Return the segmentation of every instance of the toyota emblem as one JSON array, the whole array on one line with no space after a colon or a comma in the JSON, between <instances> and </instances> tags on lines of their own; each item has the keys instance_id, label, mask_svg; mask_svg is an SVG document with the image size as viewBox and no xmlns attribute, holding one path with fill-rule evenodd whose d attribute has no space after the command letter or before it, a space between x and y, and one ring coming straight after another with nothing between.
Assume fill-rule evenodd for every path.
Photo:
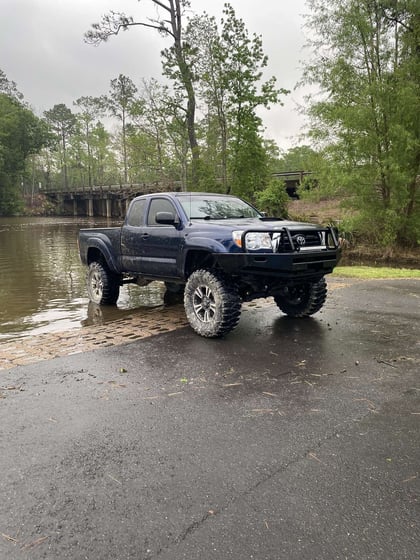
<instances>
[{"instance_id":1,"label":"toyota emblem","mask_svg":"<svg viewBox=\"0 0 420 560\"><path fill-rule=\"evenodd\" d=\"M306 242L305 237L302 235L297 235L295 239L297 244L300 246L304 246Z\"/></svg>"}]
</instances>

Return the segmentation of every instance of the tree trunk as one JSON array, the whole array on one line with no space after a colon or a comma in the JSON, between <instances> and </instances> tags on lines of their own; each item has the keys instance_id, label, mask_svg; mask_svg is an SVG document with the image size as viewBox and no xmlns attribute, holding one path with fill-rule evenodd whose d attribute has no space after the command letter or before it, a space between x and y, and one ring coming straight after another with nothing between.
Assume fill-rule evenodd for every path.
<instances>
[{"instance_id":1,"label":"tree trunk","mask_svg":"<svg viewBox=\"0 0 420 560\"><path fill-rule=\"evenodd\" d=\"M199 179L199 164L200 152L196 134L195 123L196 102L192 76L190 69L185 60L182 43L182 35L181 12L180 0L175 0L175 6L173 0L170 0L171 25L174 39L174 44L177 62L180 72L182 81L187 94L187 113L186 115L188 136L192 159L192 180L193 186L197 186Z\"/></svg>"}]
</instances>

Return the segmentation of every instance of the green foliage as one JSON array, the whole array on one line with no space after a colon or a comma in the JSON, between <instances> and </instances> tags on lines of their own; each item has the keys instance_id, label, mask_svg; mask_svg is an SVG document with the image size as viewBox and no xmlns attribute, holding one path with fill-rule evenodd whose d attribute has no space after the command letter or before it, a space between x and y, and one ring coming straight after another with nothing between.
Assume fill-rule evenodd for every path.
<instances>
[{"instance_id":1,"label":"green foliage","mask_svg":"<svg viewBox=\"0 0 420 560\"><path fill-rule=\"evenodd\" d=\"M264 190L255 193L255 199L257 207L262 211L266 212L269 216L273 217L286 218L288 214L287 206L289 198L286 192L284 182L277 179L272 179Z\"/></svg>"},{"instance_id":2,"label":"green foliage","mask_svg":"<svg viewBox=\"0 0 420 560\"><path fill-rule=\"evenodd\" d=\"M251 199L254 192L266 183L271 153L267 150L262 138L262 122L258 115L258 107L266 107L279 102L280 94L287 91L277 89L274 76L263 82L263 70L268 63L263 51L261 37L254 35L250 37L243 21L237 17L231 5L226 3L220 31L214 19L205 14L192 19L186 31L186 42L194 47L189 49L189 62L197 79L196 89L205 101L207 114L201 128L205 133L205 146L200 155L207 158L208 169L214 169L220 180L221 188L226 192L231 192Z\"/></svg>"},{"instance_id":3,"label":"green foliage","mask_svg":"<svg viewBox=\"0 0 420 560\"><path fill-rule=\"evenodd\" d=\"M24 177L26 159L33 154L37 153L48 140L48 136L45 124L17 99L6 94L0 92L0 215L8 215L18 212L21 207L21 196L20 187Z\"/></svg>"},{"instance_id":4,"label":"green foliage","mask_svg":"<svg viewBox=\"0 0 420 560\"><path fill-rule=\"evenodd\" d=\"M104 110L121 121L124 125L133 105L137 91L137 88L133 82L129 77L120 74L117 78L111 80L109 92L107 96L103 96L100 100Z\"/></svg>"},{"instance_id":5,"label":"green foliage","mask_svg":"<svg viewBox=\"0 0 420 560\"><path fill-rule=\"evenodd\" d=\"M19 214L21 212L23 204L21 194L18 185L12 182L11 178L2 170L0 170L0 216L7 216Z\"/></svg>"},{"instance_id":6,"label":"green foliage","mask_svg":"<svg viewBox=\"0 0 420 560\"><path fill-rule=\"evenodd\" d=\"M228 128L227 153L228 184L231 192L248 198L266 182L269 162L261 135L261 120L257 113L259 107L268 107L272 104L279 103L279 95L288 91L276 89L276 79L273 77L262 83L263 72L268 60L263 50L261 37L254 34L251 39L243 21L237 18L232 5L226 4L218 48L214 51L214 58L220 69L220 85L225 97L224 111Z\"/></svg>"},{"instance_id":7,"label":"green foliage","mask_svg":"<svg viewBox=\"0 0 420 560\"><path fill-rule=\"evenodd\" d=\"M234 153L230 158L228 164L230 192L245 199L252 200L255 192L261 189L268 182L268 160L267 155L264 149L262 140L255 129L251 126L241 131L241 138L236 140Z\"/></svg>"},{"instance_id":8,"label":"green foliage","mask_svg":"<svg viewBox=\"0 0 420 560\"><path fill-rule=\"evenodd\" d=\"M292 148L285 152L282 152L280 156L276 162L274 171L280 172L293 171L312 171L317 164L319 156L317 152L314 149L307 145L300 145Z\"/></svg>"},{"instance_id":9,"label":"green foliage","mask_svg":"<svg viewBox=\"0 0 420 560\"><path fill-rule=\"evenodd\" d=\"M346 266L344 267L335 267L333 275L335 276L348 278L371 279L399 279L420 278L420 270L418 269L397 268L379 267L357 266Z\"/></svg>"},{"instance_id":10,"label":"green foliage","mask_svg":"<svg viewBox=\"0 0 420 560\"><path fill-rule=\"evenodd\" d=\"M77 122L76 117L68 107L64 104L57 104L51 109L44 112L45 119L54 133L60 160L59 164L62 177L62 188L67 190L69 186L68 176L67 145L71 134L75 131Z\"/></svg>"},{"instance_id":11,"label":"green foliage","mask_svg":"<svg viewBox=\"0 0 420 560\"><path fill-rule=\"evenodd\" d=\"M397 243L416 245L420 236L418 213L419 194L420 134L420 64L419 60L420 38L420 26L414 3L409 1L395 3L345 0L333 0L328 3L317 0L311 0L312 13L308 24L318 34L312 45L316 51L313 62L306 67L305 82L319 84L325 95L323 100L312 102L309 111L312 122L312 137L323 150L324 160L329 162L329 172L323 174L322 188L344 192L350 195L360 213L358 218L360 229L374 241L386 245Z\"/></svg>"},{"instance_id":12,"label":"green foliage","mask_svg":"<svg viewBox=\"0 0 420 560\"><path fill-rule=\"evenodd\" d=\"M114 183L165 183L171 188L225 192L231 192L252 200L255 192L267 186L273 161L278 156L276 145L263 141L263 126L258 110L280 102L280 95L288 92L277 88L274 76L265 80L264 73L268 61L263 51L261 37L250 34L231 6L227 3L220 26L206 15L191 18L187 30L184 25L185 8L189 6L188 0L151 0L157 10L155 19L140 21L121 13L110 12L85 35L86 41L97 44L134 26L157 31L171 40L171 47L162 51L163 73L170 81L170 86L164 86L153 80L141 84L140 91L130 78L121 74L111 82L109 93L98 98L87 96L79 97L74 103L74 113L62 103L43 113L51 135L41 152L27 161L17 185L23 183L24 192L33 194L40 184L42 188L67 189ZM0 70L0 89L18 101L21 97L14 83L9 81ZM100 119L106 116L115 122L111 134Z\"/></svg>"},{"instance_id":13,"label":"green foliage","mask_svg":"<svg viewBox=\"0 0 420 560\"><path fill-rule=\"evenodd\" d=\"M76 117L68 107L64 104L57 104L51 109L44 112L44 115L51 128L56 134L61 142L62 138L65 138L73 132L76 124Z\"/></svg>"},{"instance_id":14,"label":"green foliage","mask_svg":"<svg viewBox=\"0 0 420 560\"><path fill-rule=\"evenodd\" d=\"M188 142L188 136L185 126L185 114L182 108L182 94L171 91L169 87L161 85L155 79L149 81L143 80L140 95L133 106L131 113L131 118L133 125L130 129L129 156L131 170L135 169L134 179L138 182L150 180L171 182L180 181L182 190L187 190Z\"/></svg>"},{"instance_id":15,"label":"green foliage","mask_svg":"<svg viewBox=\"0 0 420 560\"><path fill-rule=\"evenodd\" d=\"M7 95L7 96L16 100L22 102L23 98L23 94L18 91L17 86L15 82L8 79L5 73L0 68L0 93Z\"/></svg>"},{"instance_id":16,"label":"green foliage","mask_svg":"<svg viewBox=\"0 0 420 560\"><path fill-rule=\"evenodd\" d=\"M128 184L129 178L129 170L127 150L127 129L129 118L135 102L135 96L137 92L137 88L129 77L120 74L117 78L111 80L111 86L108 96L103 96L102 99L104 110L121 121L122 143L121 147L124 172L124 182Z\"/></svg>"},{"instance_id":17,"label":"green foliage","mask_svg":"<svg viewBox=\"0 0 420 560\"><path fill-rule=\"evenodd\" d=\"M73 104L81 111L76 115L77 123L77 131L76 136L78 136L79 144L78 157L80 170L84 170L81 176L82 185L86 185L92 187L94 183L95 169L95 159L93 156L93 151L95 140L95 121L99 115L103 112L103 107L101 99L89 96L85 96L77 99Z\"/></svg>"}]
</instances>

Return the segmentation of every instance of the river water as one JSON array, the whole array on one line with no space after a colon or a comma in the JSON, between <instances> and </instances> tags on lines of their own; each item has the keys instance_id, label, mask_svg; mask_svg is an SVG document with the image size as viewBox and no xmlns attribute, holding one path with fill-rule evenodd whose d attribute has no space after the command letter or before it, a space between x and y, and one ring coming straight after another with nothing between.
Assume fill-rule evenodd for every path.
<instances>
[{"instance_id":1,"label":"river water","mask_svg":"<svg viewBox=\"0 0 420 560\"><path fill-rule=\"evenodd\" d=\"M88 218L0 218L0 341L20 337L80 328L98 321L89 303L85 286L86 268L80 261L77 244L78 229L85 227L100 227L121 224L102 219ZM109 309L104 316L108 322L121 315L121 311L141 306L148 307L162 305L162 286L151 285L145 288L129 285L123 287L116 308Z\"/></svg>"}]
</instances>

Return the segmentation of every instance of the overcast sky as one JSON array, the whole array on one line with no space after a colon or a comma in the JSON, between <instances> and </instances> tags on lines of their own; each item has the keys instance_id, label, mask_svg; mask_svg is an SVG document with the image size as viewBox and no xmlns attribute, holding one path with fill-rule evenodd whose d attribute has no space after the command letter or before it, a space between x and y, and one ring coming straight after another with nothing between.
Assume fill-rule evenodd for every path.
<instances>
[{"instance_id":1,"label":"overcast sky","mask_svg":"<svg viewBox=\"0 0 420 560\"><path fill-rule=\"evenodd\" d=\"M9 80L14 81L26 100L38 115L61 102L73 109L73 101L82 96L98 96L108 92L111 79L123 74L130 77L138 87L142 79L161 78L160 50L170 45L170 40L162 37L155 31L142 28L133 28L97 47L84 43L83 34L109 10L120 11L139 19L144 14L152 15L152 0L40 0L0 0L1 13L0 26L0 66ZM296 109L302 98L302 92L293 90L301 74L300 62L307 55L303 48L303 14L307 12L304 0L230 0L237 17L243 19L250 35L254 33L262 36L264 52L270 58L266 76L276 75L277 85L293 91L284 99L285 105L262 114L267 137L274 139L284 150L296 144L304 122ZM214 14L219 24L225 0L191 0L192 12Z\"/></svg>"}]
</instances>

